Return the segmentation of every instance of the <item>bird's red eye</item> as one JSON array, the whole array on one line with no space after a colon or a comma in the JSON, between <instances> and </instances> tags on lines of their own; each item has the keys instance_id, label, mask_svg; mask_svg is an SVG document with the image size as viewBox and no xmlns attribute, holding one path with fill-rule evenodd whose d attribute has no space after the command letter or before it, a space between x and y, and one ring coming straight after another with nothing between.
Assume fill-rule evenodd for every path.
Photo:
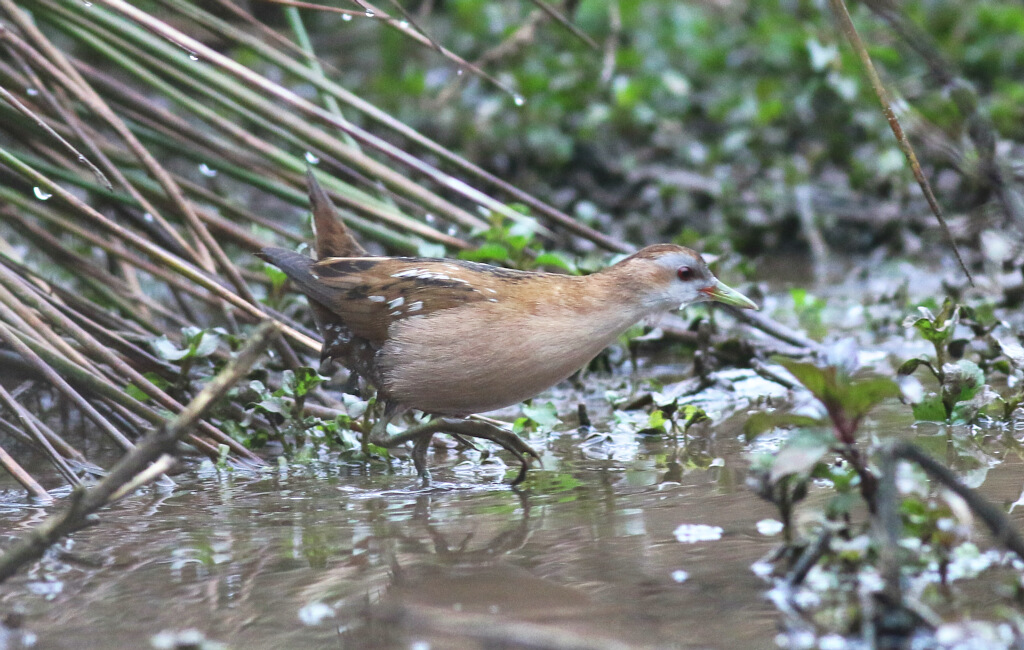
<instances>
[{"instance_id":1,"label":"bird's red eye","mask_svg":"<svg viewBox=\"0 0 1024 650\"><path fill-rule=\"evenodd\" d=\"M681 281L685 282L689 282L695 278L695 273L694 269L688 266L682 266L677 269L677 276Z\"/></svg>"}]
</instances>

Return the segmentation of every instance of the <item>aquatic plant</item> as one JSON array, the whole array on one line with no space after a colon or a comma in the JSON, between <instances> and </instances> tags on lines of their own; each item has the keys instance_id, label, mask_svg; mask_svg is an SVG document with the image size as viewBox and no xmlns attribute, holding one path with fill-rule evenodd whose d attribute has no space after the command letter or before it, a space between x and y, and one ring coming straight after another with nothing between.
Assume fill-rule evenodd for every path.
<instances>
[{"instance_id":1,"label":"aquatic plant","mask_svg":"<svg viewBox=\"0 0 1024 650\"><path fill-rule=\"evenodd\" d=\"M794 476L786 483L805 481L812 477L830 480L842 496L852 487L857 487L870 510L874 511L877 477L870 468L864 452L859 448L858 431L864 416L883 400L900 396L899 386L892 379L876 376L858 376L857 347L851 339L828 348L824 364L784 359L778 360L823 407L824 415L817 416L783 413L757 413L748 420L746 431L749 441L779 426L796 427L778 452L755 463L760 471L767 471L767 484L773 485L783 478ZM848 498L836 500L837 513L845 515L849 510ZM823 460L830 452L839 456L841 463L828 463Z\"/></svg>"},{"instance_id":2,"label":"aquatic plant","mask_svg":"<svg viewBox=\"0 0 1024 650\"><path fill-rule=\"evenodd\" d=\"M906 317L903 326L915 329L934 349L934 357L917 357L906 360L897 371L901 377L909 377L920 368L925 368L938 384L938 391L913 396L911 402L914 415L918 420L945 421L955 424L972 423L978 416L989 414L1008 418L1020 406L1024 392L1020 385L1020 372L1024 358L1020 343L1014 340L1005 329L997 333L1000 323L990 316L981 316L978 311L947 298L937 314L923 306L918 308L919 314ZM1001 394L989 386L987 374L993 371L1002 372L1006 377L1007 389ZM973 341L982 347L976 354L976 361L964 357ZM967 331L969 338L957 337L958 327Z\"/></svg>"}]
</instances>

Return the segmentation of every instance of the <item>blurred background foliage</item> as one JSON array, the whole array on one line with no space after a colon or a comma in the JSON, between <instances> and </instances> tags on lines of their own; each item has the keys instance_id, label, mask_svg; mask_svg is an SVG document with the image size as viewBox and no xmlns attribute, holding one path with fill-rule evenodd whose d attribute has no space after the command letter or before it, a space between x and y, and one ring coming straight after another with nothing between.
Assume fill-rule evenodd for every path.
<instances>
[{"instance_id":1,"label":"blurred background foliage","mask_svg":"<svg viewBox=\"0 0 1024 650\"><path fill-rule=\"evenodd\" d=\"M809 184L816 213L826 218L825 236L845 250L863 250L890 239L897 221L932 229L926 206L855 57L840 35L826 1L770 0L764 2L584 1L563 6L576 25L597 42L600 52L550 22L533 3L450 0L425 5L423 28L434 38L470 61L478 61L526 100L518 107L514 96L470 74L460 74L457 66L373 19L315 15L316 51L340 70L343 84L422 132L585 221L632 241L669 240L686 230L729 239L744 253L802 246L792 189ZM989 198L977 176L977 155L966 133L969 119L956 106L950 87L931 75L923 59L875 15L858 2L850 8L942 202L951 215L975 217L966 237L1005 215L988 213ZM1024 6L1008 2L962 3L949 0L915 0L898 6L926 34L977 93L979 110L992 120L1004 161L1015 161L1019 181L1024 107Z\"/></svg>"}]
</instances>

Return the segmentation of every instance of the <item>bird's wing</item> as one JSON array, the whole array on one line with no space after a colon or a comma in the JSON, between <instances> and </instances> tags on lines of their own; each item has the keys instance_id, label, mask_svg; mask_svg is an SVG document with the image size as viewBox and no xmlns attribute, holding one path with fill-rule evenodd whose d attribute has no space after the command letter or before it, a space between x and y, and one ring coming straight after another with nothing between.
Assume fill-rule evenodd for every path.
<instances>
[{"instance_id":1,"label":"bird's wing","mask_svg":"<svg viewBox=\"0 0 1024 650\"><path fill-rule=\"evenodd\" d=\"M357 336L379 343L386 341L389 326L398 320L429 315L440 310L483 301L497 302L510 283L516 284L533 276L543 275L460 261L412 258L366 257L327 258L302 266L297 274L274 260L296 283L299 289L338 317Z\"/></svg>"}]
</instances>

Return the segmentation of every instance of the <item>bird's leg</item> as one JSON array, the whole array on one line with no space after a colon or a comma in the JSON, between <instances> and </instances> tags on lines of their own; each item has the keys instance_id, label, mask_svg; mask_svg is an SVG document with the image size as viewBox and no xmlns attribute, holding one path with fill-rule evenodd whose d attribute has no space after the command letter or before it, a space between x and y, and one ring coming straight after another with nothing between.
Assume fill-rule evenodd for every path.
<instances>
[{"instance_id":1,"label":"bird's leg","mask_svg":"<svg viewBox=\"0 0 1024 650\"><path fill-rule=\"evenodd\" d=\"M365 456L369 454L369 445L372 444L381 447L387 448L395 445L390 444L388 439L387 428L391 421L398 415L400 411L388 404L384 408L382 413L370 428L369 432L362 436L362 450Z\"/></svg>"},{"instance_id":2,"label":"bird's leg","mask_svg":"<svg viewBox=\"0 0 1024 650\"><path fill-rule=\"evenodd\" d=\"M399 446L409 441L415 441L413 459L421 476L425 476L425 457L426 447L434 433L447 433L490 440L514 455L521 465L519 474L511 484L516 485L525 478L529 465L528 456L540 461L540 456L520 438L511 432L486 422L473 420L450 418L435 418L429 422L410 428L403 432L389 437L377 444L388 447Z\"/></svg>"},{"instance_id":3,"label":"bird's leg","mask_svg":"<svg viewBox=\"0 0 1024 650\"><path fill-rule=\"evenodd\" d=\"M415 439L411 456L418 475L421 479L422 485L425 487L429 485L431 478L429 470L426 464L426 453L433 436L433 432L422 436Z\"/></svg>"}]
</instances>

